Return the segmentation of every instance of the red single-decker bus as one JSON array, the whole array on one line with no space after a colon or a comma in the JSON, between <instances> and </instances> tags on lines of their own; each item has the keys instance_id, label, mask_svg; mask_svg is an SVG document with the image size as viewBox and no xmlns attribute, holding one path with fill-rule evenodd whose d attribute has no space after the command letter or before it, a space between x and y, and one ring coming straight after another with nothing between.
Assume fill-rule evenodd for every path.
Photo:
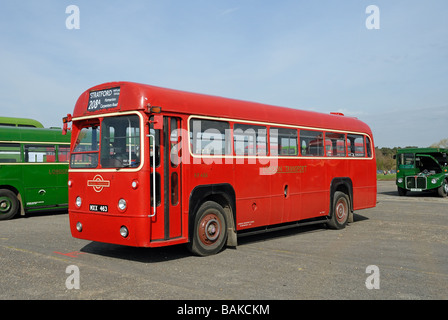
<instances>
[{"instance_id":1,"label":"red single-decker bus","mask_svg":"<svg viewBox=\"0 0 448 320\"><path fill-rule=\"evenodd\" d=\"M98 85L84 92L77 101L73 114L64 119L65 131L70 121L72 133L69 176L69 213L71 233L74 237L94 241L140 247L156 247L186 243L191 251L198 255L210 255L218 252L226 245L237 246L237 236L289 226L326 222L332 228L340 229L353 219L353 211L376 206L376 165L372 133L369 127L360 120L337 113L325 114L180 91L129 82L114 82Z\"/></svg>"}]
</instances>

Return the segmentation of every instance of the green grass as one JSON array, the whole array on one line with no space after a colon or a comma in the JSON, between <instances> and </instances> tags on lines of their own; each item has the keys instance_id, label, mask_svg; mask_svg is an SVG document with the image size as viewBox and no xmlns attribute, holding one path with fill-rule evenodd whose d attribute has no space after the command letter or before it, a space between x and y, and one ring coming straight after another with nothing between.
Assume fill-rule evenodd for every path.
<instances>
[{"instance_id":1,"label":"green grass","mask_svg":"<svg viewBox=\"0 0 448 320\"><path fill-rule=\"evenodd\" d=\"M377 174L377 180L380 181L395 181L396 177L396 174L386 174L388 175L381 174Z\"/></svg>"}]
</instances>

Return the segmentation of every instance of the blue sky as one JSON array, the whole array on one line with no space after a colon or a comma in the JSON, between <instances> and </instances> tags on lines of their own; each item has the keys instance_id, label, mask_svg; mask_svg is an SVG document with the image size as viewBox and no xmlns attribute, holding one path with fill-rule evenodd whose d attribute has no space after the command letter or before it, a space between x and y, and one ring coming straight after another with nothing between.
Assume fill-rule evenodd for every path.
<instances>
[{"instance_id":1,"label":"blue sky","mask_svg":"<svg viewBox=\"0 0 448 320\"><path fill-rule=\"evenodd\" d=\"M71 112L79 95L90 87L104 82L125 80L190 91L327 113L337 111L360 118L372 128L376 146L385 147L417 145L423 147L448 137L448 8L446 0L407 1L391 0L348 0L342 1L320 0L156 0L72 1L52 0L1 0L0 8L0 115L35 118L47 126L61 126L61 118ZM366 7L373 4L380 9L380 30L366 29ZM74 4L80 9L80 29L66 29L66 8Z\"/></svg>"}]
</instances>

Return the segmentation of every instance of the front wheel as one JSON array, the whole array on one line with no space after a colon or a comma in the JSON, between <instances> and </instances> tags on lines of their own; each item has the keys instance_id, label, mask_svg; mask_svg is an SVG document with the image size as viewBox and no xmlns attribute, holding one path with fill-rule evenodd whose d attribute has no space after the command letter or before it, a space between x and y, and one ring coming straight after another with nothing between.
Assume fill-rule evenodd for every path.
<instances>
[{"instance_id":1,"label":"front wheel","mask_svg":"<svg viewBox=\"0 0 448 320\"><path fill-rule=\"evenodd\" d=\"M330 228L335 229L341 229L345 228L346 224L347 224L350 211L350 202L348 196L344 193L337 190L334 194L333 200L332 213L330 219L327 224Z\"/></svg>"},{"instance_id":2,"label":"front wheel","mask_svg":"<svg viewBox=\"0 0 448 320\"><path fill-rule=\"evenodd\" d=\"M193 253L200 256L205 256L218 253L223 247L227 239L227 224L224 209L218 204L212 201L207 201L200 206L195 216L193 232L192 236L188 245L189 250Z\"/></svg>"},{"instance_id":3,"label":"front wheel","mask_svg":"<svg viewBox=\"0 0 448 320\"><path fill-rule=\"evenodd\" d=\"M399 187L397 187L398 192L399 196L406 196L407 192L407 190L403 188Z\"/></svg>"},{"instance_id":4,"label":"front wheel","mask_svg":"<svg viewBox=\"0 0 448 320\"><path fill-rule=\"evenodd\" d=\"M440 187L438 188L438 192L439 196L443 197L447 197L448 193L448 181L445 179Z\"/></svg>"}]
</instances>

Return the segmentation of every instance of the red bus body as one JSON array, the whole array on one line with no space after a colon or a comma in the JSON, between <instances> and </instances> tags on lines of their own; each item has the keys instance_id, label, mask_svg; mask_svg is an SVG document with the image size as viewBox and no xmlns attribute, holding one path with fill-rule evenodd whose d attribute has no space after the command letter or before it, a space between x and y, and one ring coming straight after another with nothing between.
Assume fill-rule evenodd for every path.
<instances>
[{"instance_id":1,"label":"red bus body","mask_svg":"<svg viewBox=\"0 0 448 320\"><path fill-rule=\"evenodd\" d=\"M207 235L198 235L199 242L205 239L203 247L213 246L216 227L225 229L227 244L236 245L236 235L241 232L297 222L327 221L334 215L333 204L335 192L347 194L350 212L376 206L376 164L371 130L366 124L356 119L338 114L323 114L174 90L127 82L114 82L96 86L84 92L77 101L72 117L71 166L69 172L69 215L72 235L77 238L101 242L140 247L155 247L191 242L194 234L206 228ZM225 214L225 224L214 225L220 214L209 214L204 221L195 221L195 216L205 202L216 204ZM212 124L228 128L224 142L220 142L220 129L193 132L198 124ZM329 151L329 141L333 135L340 138L334 141L334 151ZM240 127L245 129L239 141L235 130ZM313 151L320 142L323 151L320 155ZM310 132L315 136L314 140L302 138ZM350 145L358 147L356 152L350 150ZM152 163L156 158L158 162L154 169ZM218 152L217 145L222 146L222 153ZM199 222L206 225L200 230Z\"/></svg>"}]
</instances>

